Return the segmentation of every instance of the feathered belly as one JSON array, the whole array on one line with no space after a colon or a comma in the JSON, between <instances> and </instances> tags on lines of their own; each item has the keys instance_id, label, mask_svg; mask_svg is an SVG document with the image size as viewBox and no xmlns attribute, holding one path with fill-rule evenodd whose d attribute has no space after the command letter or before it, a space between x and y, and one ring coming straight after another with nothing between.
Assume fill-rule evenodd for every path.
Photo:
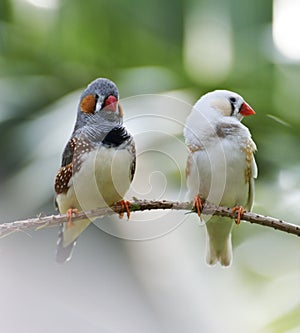
<instances>
[{"instance_id":1,"label":"feathered belly","mask_svg":"<svg viewBox=\"0 0 300 333\"><path fill-rule=\"evenodd\" d=\"M193 156L191 160L190 170L190 174L188 178L189 197L190 201L197 193L211 202L220 205L231 207L238 205L244 205L247 203L249 191L249 185L245 177L245 172L247 168L247 163L244 155L241 150L230 150L230 153L223 153L225 152L216 146L214 149L210 150L197 151Z\"/></svg>"},{"instance_id":2,"label":"feathered belly","mask_svg":"<svg viewBox=\"0 0 300 333\"><path fill-rule=\"evenodd\" d=\"M69 188L67 192L58 195L56 199L61 213L66 212L70 207L86 211L98 207L103 207L111 205L115 202L121 200L127 191L130 185L130 169L133 158L128 149L121 149L107 148L103 146L96 150L90 152L82 157L83 161L78 172L74 174L69 183Z\"/></svg>"}]
</instances>

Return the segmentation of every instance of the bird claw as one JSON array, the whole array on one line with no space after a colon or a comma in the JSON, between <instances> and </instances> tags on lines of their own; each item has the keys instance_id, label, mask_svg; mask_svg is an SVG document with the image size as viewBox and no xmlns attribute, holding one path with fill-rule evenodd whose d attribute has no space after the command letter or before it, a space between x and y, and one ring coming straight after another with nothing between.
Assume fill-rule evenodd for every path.
<instances>
[{"instance_id":1,"label":"bird claw","mask_svg":"<svg viewBox=\"0 0 300 333\"><path fill-rule=\"evenodd\" d=\"M71 227L75 225L73 221L72 222L72 218L73 214L77 215L78 213L78 209L76 208L72 208L68 209L66 213L68 221L67 224L68 227Z\"/></svg>"},{"instance_id":2,"label":"bird claw","mask_svg":"<svg viewBox=\"0 0 300 333\"><path fill-rule=\"evenodd\" d=\"M123 209L126 213L128 220L130 219L130 202L125 200L122 200L117 203L120 204L121 208L122 211ZM119 218L123 218L124 214L123 212L121 213L119 213Z\"/></svg>"},{"instance_id":3,"label":"bird claw","mask_svg":"<svg viewBox=\"0 0 300 333\"><path fill-rule=\"evenodd\" d=\"M201 197L198 195L197 194L194 198L193 203L193 209L198 215L200 219L201 217L201 212L203 207Z\"/></svg>"},{"instance_id":4,"label":"bird claw","mask_svg":"<svg viewBox=\"0 0 300 333\"><path fill-rule=\"evenodd\" d=\"M237 206L232 209L232 214L235 214L237 211L237 219L236 217L235 222L238 226L240 224L241 218L245 211L245 209L241 206Z\"/></svg>"}]
</instances>

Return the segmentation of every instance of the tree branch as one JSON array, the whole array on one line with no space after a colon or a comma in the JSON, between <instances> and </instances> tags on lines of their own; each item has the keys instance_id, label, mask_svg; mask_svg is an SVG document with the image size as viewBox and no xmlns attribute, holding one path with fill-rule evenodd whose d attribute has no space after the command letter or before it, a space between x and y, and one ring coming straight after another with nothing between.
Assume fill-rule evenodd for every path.
<instances>
[{"instance_id":1,"label":"tree branch","mask_svg":"<svg viewBox=\"0 0 300 333\"><path fill-rule=\"evenodd\" d=\"M45 227L56 226L63 222L67 222L67 218L65 214L63 215L39 216L40 217L0 224L0 238L14 232L21 231L26 231L32 229L39 229ZM279 219L245 211L240 218L244 221L272 228L299 236L300 236L300 225L292 224ZM130 202L130 211L132 212L150 210L166 209L177 210L184 210L194 212L192 203L190 202L158 201L152 201L135 199ZM125 213L125 209L121 204L116 204L112 207L94 209L85 213L80 211L72 220L74 222L86 219L86 217L93 218L107 216L115 214ZM202 213L208 215L214 215L228 217L233 219L237 218L237 212L233 213L231 208L216 206L204 201Z\"/></svg>"}]
</instances>

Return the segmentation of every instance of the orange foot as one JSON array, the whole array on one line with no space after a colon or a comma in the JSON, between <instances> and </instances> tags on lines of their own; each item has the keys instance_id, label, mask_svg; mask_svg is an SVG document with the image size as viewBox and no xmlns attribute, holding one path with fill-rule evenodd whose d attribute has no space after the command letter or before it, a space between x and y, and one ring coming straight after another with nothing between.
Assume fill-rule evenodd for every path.
<instances>
[{"instance_id":1,"label":"orange foot","mask_svg":"<svg viewBox=\"0 0 300 333\"><path fill-rule=\"evenodd\" d=\"M233 213L238 212L237 217L235 221L235 222L238 226L240 224L241 218L245 211L243 207L241 206L237 206L232 209L232 214L235 214Z\"/></svg>"},{"instance_id":2,"label":"orange foot","mask_svg":"<svg viewBox=\"0 0 300 333\"><path fill-rule=\"evenodd\" d=\"M72 220L72 218L73 214L77 215L78 213L78 209L76 208L69 208L66 213L68 221L67 224L68 227L70 227L74 226L74 224Z\"/></svg>"},{"instance_id":3,"label":"orange foot","mask_svg":"<svg viewBox=\"0 0 300 333\"><path fill-rule=\"evenodd\" d=\"M198 216L201 217L202 205L202 201L199 195L197 195L194 197L193 204L193 209L196 213L197 211Z\"/></svg>"},{"instance_id":4,"label":"orange foot","mask_svg":"<svg viewBox=\"0 0 300 333\"><path fill-rule=\"evenodd\" d=\"M122 200L116 203L121 205L121 209L126 211L127 217L129 221L130 215L130 202L125 200ZM125 213L120 213L119 216L121 218L123 218L124 214Z\"/></svg>"}]
</instances>

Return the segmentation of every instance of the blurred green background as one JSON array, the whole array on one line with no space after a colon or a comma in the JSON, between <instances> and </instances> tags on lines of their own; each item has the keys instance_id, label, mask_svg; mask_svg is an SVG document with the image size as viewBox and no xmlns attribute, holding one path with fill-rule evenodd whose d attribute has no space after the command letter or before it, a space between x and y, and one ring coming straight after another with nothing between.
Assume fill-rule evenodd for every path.
<instances>
[{"instance_id":1,"label":"blurred green background","mask_svg":"<svg viewBox=\"0 0 300 333\"><path fill-rule=\"evenodd\" d=\"M192 104L207 91L221 88L236 91L256 110L256 115L244 121L251 131L258 148L256 156L259 172L256 188L255 211L299 224L300 180L300 118L299 113L300 61L298 16L300 9L298 0L211 1L207 0L140 1L136 0L0 0L0 176L1 180L0 209L1 222L54 213L53 198L53 180L60 164L61 152L73 128L80 91L96 77L108 77L118 85L125 107L125 120L136 139L139 155L134 193L146 198L184 199L184 179L185 153L178 154L179 144L183 152L182 126ZM207 267L204 261L205 238L204 230L191 215L182 222L182 215L168 213L147 226L160 222L180 224L175 230L161 237L145 241L131 241L115 237L92 225L80 238L72 260L64 266L55 265L54 258L57 229L45 229L35 232L10 235L0 241L1 281L0 319L5 332L247 332L300 332L300 261L299 240L294 236L244 223L233 231L234 259L231 268ZM151 124L151 114L168 118ZM160 128L160 135L148 135L155 127ZM164 162L159 153L150 154L163 149ZM152 185L152 189L143 188L144 183ZM127 228L125 220L120 228ZM141 116L150 114L150 120ZM156 192L155 185L163 187Z\"/></svg>"}]
</instances>

